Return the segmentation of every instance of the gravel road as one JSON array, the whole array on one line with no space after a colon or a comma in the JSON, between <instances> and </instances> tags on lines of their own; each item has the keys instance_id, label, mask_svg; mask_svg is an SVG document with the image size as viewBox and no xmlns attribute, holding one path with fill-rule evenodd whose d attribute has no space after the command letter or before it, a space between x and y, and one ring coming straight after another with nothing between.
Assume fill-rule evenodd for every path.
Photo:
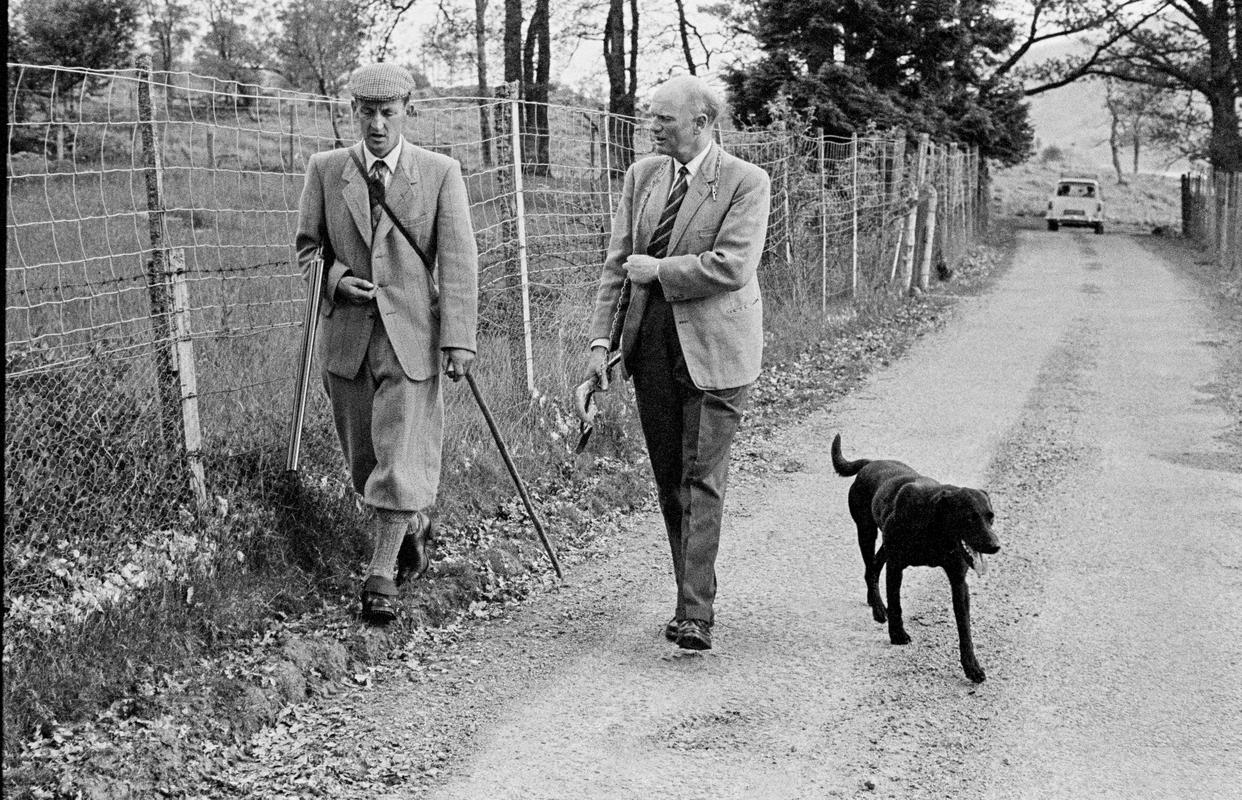
<instances>
[{"instance_id":1,"label":"gravel road","mask_svg":"<svg viewBox=\"0 0 1242 800\"><path fill-rule=\"evenodd\" d=\"M1242 795L1242 451L1222 434L1235 422L1217 401L1219 330L1201 296L1135 239L1125 236L1021 231L1014 265L985 296L963 300L953 320L849 396L755 447L803 468L792 473L734 473L720 555L716 649L705 655L678 651L660 636L673 599L665 541L654 513L635 515L588 560L573 567L564 586L504 618L468 626L435 657L409 662L407 675L334 709L332 700L317 703L315 732L270 739L226 783L241 787L264 770L301 764L308 781L287 787L294 796L318 789L334 797L536 798L1211 798ZM961 673L947 582L938 570L907 570L903 598L912 645L893 648L865 606L862 567L845 499L849 483L832 473L827 445L840 431L847 457L896 457L945 482L986 488L992 494L1002 546L985 577L971 576L976 649L989 679L973 685Z\"/></svg>"}]
</instances>

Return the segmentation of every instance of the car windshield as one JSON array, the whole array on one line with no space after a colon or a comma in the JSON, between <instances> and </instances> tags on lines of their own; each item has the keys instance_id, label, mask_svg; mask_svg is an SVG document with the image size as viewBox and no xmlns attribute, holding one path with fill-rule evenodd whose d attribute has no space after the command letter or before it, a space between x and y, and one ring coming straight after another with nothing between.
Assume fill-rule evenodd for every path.
<instances>
[{"instance_id":1,"label":"car windshield","mask_svg":"<svg viewBox=\"0 0 1242 800\"><path fill-rule=\"evenodd\" d=\"M1057 192L1057 196L1066 197L1078 197L1093 198L1096 194L1096 189L1093 184L1081 183L1063 183L1058 186Z\"/></svg>"}]
</instances>

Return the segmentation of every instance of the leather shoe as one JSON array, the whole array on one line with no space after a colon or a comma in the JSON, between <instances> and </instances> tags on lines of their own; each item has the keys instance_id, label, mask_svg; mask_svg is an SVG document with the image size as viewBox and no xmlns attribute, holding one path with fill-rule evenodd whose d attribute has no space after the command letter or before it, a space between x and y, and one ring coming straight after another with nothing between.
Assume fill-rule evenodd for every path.
<instances>
[{"instance_id":1,"label":"leather shoe","mask_svg":"<svg viewBox=\"0 0 1242 800\"><path fill-rule=\"evenodd\" d=\"M434 522L429 515L419 512L410 524L404 537L397 558L396 585L400 586L408 580L417 578L425 573L430 564L429 543L434 539L433 532Z\"/></svg>"},{"instance_id":2,"label":"leather shoe","mask_svg":"<svg viewBox=\"0 0 1242 800\"><path fill-rule=\"evenodd\" d=\"M671 642L676 642L678 635L681 620L674 618L668 621L664 627L663 632L664 638Z\"/></svg>"},{"instance_id":3,"label":"leather shoe","mask_svg":"<svg viewBox=\"0 0 1242 800\"><path fill-rule=\"evenodd\" d=\"M397 590L392 580L376 575L370 575L365 582L361 595L363 619L369 623L382 625L395 620L397 616Z\"/></svg>"},{"instance_id":4,"label":"leather shoe","mask_svg":"<svg viewBox=\"0 0 1242 800\"><path fill-rule=\"evenodd\" d=\"M710 650L712 646L711 625L704 620L692 619L681 620L679 626L676 641L677 646L684 649L697 650Z\"/></svg>"}]
</instances>

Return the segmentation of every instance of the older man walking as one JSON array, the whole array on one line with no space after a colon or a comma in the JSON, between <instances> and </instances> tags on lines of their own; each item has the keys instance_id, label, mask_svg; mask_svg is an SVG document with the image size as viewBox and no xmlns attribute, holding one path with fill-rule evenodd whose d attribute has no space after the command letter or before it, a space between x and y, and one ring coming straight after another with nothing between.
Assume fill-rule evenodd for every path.
<instances>
[{"instance_id":1,"label":"older man walking","mask_svg":"<svg viewBox=\"0 0 1242 800\"><path fill-rule=\"evenodd\" d=\"M374 511L372 556L361 594L363 618L383 624L397 617L397 579L420 575L428 566L427 541L440 476L443 412L439 371L456 381L468 373L476 351L477 257L465 186L458 161L412 145L403 135L413 80L406 69L382 62L361 67L349 77L352 106L361 141L351 147L314 155L310 160L300 204L295 246L305 273L321 248L325 270L318 352L340 442L357 492Z\"/></svg>"},{"instance_id":2,"label":"older man walking","mask_svg":"<svg viewBox=\"0 0 1242 800\"><path fill-rule=\"evenodd\" d=\"M710 650L717 587L715 569L731 443L746 405L749 388L760 372L762 346L762 304L757 275L767 229L770 183L764 170L729 154L713 141L712 133L723 104L717 93L695 76L673 78L656 89L650 105L650 129L658 156L641 159L627 171L590 323L589 378L608 388L608 350L621 348L623 375L633 378L637 405L669 541L677 592L673 616L664 627L664 637L687 649Z\"/></svg>"}]
</instances>

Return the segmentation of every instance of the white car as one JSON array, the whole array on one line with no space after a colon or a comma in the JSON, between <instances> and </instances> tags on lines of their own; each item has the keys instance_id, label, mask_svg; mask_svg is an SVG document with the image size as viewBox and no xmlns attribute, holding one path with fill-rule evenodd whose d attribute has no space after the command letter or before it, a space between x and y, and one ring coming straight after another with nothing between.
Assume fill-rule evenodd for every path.
<instances>
[{"instance_id":1,"label":"white car","mask_svg":"<svg viewBox=\"0 0 1242 800\"><path fill-rule=\"evenodd\" d=\"M1096 234L1102 234L1104 230L1104 204L1098 180L1090 177L1070 177L1062 176L1053 195L1049 198L1046 216L1048 231L1056 231L1062 226L1093 228Z\"/></svg>"}]
</instances>

